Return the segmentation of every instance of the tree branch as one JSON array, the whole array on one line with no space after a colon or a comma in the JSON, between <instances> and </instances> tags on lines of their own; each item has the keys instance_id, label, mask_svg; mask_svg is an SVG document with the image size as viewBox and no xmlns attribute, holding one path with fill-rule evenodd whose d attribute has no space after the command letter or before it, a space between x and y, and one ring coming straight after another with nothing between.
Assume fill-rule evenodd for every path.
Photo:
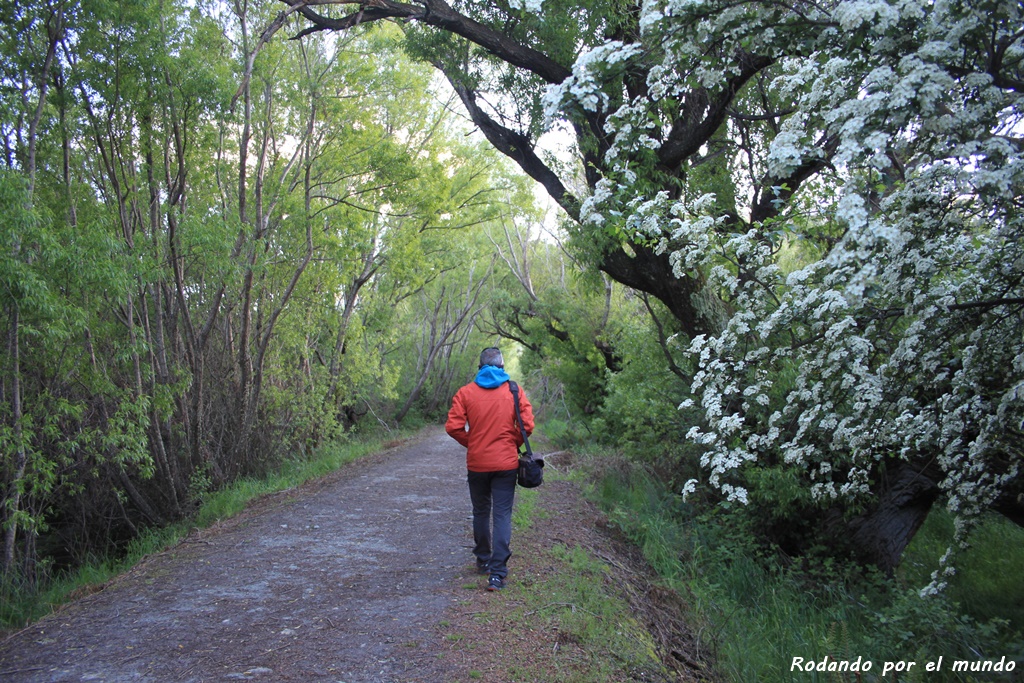
<instances>
[{"instance_id":1,"label":"tree branch","mask_svg":"<svg viewBox=\"0 0 1024 683\"><path fill-rule=\"evenodd\" d=\"M655 325L657 331L658 343L667 362L668 369L680 379L688 385L692 384L693 378L681 368L677 364L668 346L668 336L665 332L664 326L651 304L647 293L641 292L640 297L652 320Z\"/></svg>"},{"instance_id":2,"label":"tree branch","mask_svg":"<svg viewBox=\"0 0 1024 683\"><path fill-rule=\"evenodd\" d=\"M675 168L685 159L698 151L722 124L729 113L729 106L741 88L760 71L771 65L775 61L771 57L738 53L737 58L741 66L741 72L727 81L722 91L715 97L706 89L702 88L694 91L681 102L682 106L666 141L657 152L660 160L667 168Z\"/></svg>"},{"instance_id":3,"label":"tree branch","mask_svg":"<svg viewBox=\"0 0 1024 683\"><path fill-rule=\"evenodd\" d=\"M314 32L324 30L344 31L359 24L386 19L410 19L458 35L483 48L509 64L529 71L549 83L559 84L571 75L571 70L535 49L521 44L505 35L454 10L443 0L425 0L415 5L389 0L360 0L356 2L341 2L337 0L317 0L315 4L343 4L360 6L360 11L341 19L328 18L311 9L305 0L280 0L298 11L314 25L304 30L294 37L299 38Z\"/></svg>"},{"instance_id":4,"label":"tree branch","mask_svg":"<svg viewBox=\"0 0 1024 683\"><path fill-rule=\"evenodd\" d=\"M762 182L756 203L751 210L751 223L758 223L778 215L782 208L796 192L801 184L830 164L831 157L838 145L838 137L824 139L819 146L822 153L819 157L806 159L785 178L778 178L766 177Z\"/></svg>"},{"instance_id":5,"label":"tree branch","mask_svg":"<svg viewBox=\"0 0 1024 683\"><path fill-rule=\"evenodd\" d=\"M569 193L559 178L537 155L528 137L501 125L492 118L477 104L475 92L459 82L445 71L443 65L435 65L444 72L469 113L471 118L487 139L496 149L515 161L525 173L542 185L553 199L574 219L579 216L579 200Z\"/></svg>"}]
</instances>

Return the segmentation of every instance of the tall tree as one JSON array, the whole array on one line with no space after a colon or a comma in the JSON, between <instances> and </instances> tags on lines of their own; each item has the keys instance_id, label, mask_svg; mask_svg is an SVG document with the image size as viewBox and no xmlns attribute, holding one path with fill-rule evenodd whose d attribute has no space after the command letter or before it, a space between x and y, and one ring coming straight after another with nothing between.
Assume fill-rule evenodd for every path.
<instances>
[{"instance_id":1,"label":"tall tree","mask_svg":"<svg viewBox=\"0 0 1024 683\"><path fill-rule=\"evenodd\" d=\"M603 179L617 178L626 164L650 182L675 194L693 168L704 162L708 152L704 147L724 124L738 93L776 60L741 49L725 58L736 72L723 84L695 84L690 93L678 92L660 102L646 96L648 75L661 69L658 49L647 49L639 28L639 6L614 0L594 3L544 2L542 11L516 3L466 2L453 7L440 0L411 6L400 2L340 3L342 15L324 14L332 4L312 6L283 0L291 12L300 12L312 24L298 36L324 30L343 31L368 22L389 19L404 22L412 52L442 69L478 128L497 149L512 158L531 177L541 184L574 220L590 210L585 201ZM722 318L712 299L704 294L705 278L700 272L676 273L666 253L653 248L649 240L613 224L595 225L586 221L578 223L580 246L598 266L616 280L661 298L692 334L718 331ZM636 97L645 98L651 120L665 140L624 152L623 144L610 156L615 139L611 129ZM555 110L575 134L578 164L564 170L537 149L539 135L552 125ZM786 183L794 189L810 172L806 168L791 178L774 179L754 178L755 188ZM755 197L752 203L766 217L778 211L769 198ZM596 89L577 101L571 92L582 93L591 83ZM716 54L728 54L729 46L712 45ZM591 66L602 69L600 75L588 72ZM603 57L622 54L603 65Z\"/></svg>"},{"instance_id":2,"label":"tall tree","mask_svg":"<svg viewBox=\"0 0 1024 683\"><path fill-rule=\"evenodd\" d=\"M5 342L0 350L0 487L4 570L30 579L44 577L52 561L63 566L122 545L143 527L186 516L205 493L235 477L271 467L284 452L312 447L359 419L356 407L405 399L396 386L403 359L386 353L395 344L397 311L451 262L452 234L472 230L503 209L493 202L494 154L451 155L464 136L449 130L450 113L426 91L430 72L407 61L384 30L267 47L252 28L268 21L263 5L145 1L0 4L1 130L5 146L0 175L0 298ZM370 52L393 68L377 69L362 58Z\"/></svg>"},{"instance_id":3,"label":"tall tree","mask_svg":"<svg viewBox=\"0 0 1024 683\"><path fill-rule=\"evenodd\" d=\"M602 273L589 272L537 223L527 217L506 221L490 232L491 245L504 267L499 269L499 281L491 296L490 317L480 326L500 337L515 341L525 349L526 367L537 368L544 377L561 383L574 412L593 415L601 408L608 376L621 370L622 360L616 343L624 324L624 298L630 290L618 285Z\"/></svg>"},{"instance_id":4,"label":"tall tree","mask_svg":"<svg viewBox=\"0 0 1024 683\"><path fill-rule=\"evenodd\" d=\"M15 454L8 487L4 494L4 544L0 567L6 575L14 568L16 539L20 527L35 527L36 521L21 509L29 460L22 380L22 307L40 294L26 277L31 279L37 246L30 241L36 223L34 200L40 132L59 46L65 31L65 7L63 2L14 6L4 4L3 61L6 85L16 92L4 109L13 116L3 128L7 167L19 169L27 184L21 194L18 176L5 174L2 180L6 219L3 234L3 258L10 261L6 286L5 309L8 314L6 384L9 380L9 403L10 451Z\"/></svg>"},{"instance_id":5,"label":"tall tree","mask_svg":"<svg viewBox=\"0 0 1024 683\"><path fill-rule=\"evenodd\" d=\"M667 0L643 3L557 1L505 3L383 0L318 4L281 0L309 22L299 37L388 19L404 25L413 52L443 70L481 133L549 192L573 219L578 250L619 282L659 297L678 320L704 366L697 379L710 430L693 432L708 449L712 478L730 497L743 498L745 487L731 477L754 464L790 466L803 473L816 504L833 509L838 538L853 538L860 557L890 569L940 492L959 513L994 506L1020 520L1019 319L1019 278L992 263L987 253L1016 256L1020 106L1022 56L1021 3L995 0L975 4L849 0L828 4ZM805 280L774 278L778 251L799 237L826 254L816 269L799 271L816 293L799 307L790 299ZM580 165L566 174L536 149L540 133L561 121L575 134ZM768 357L802 358L815 354L792 392L757 369ZM833 463L819 439L875 434L882 423L893 437L872 447L858 439L835 445L845 459ZM940 344L915 332L941 321L948 330ZM737 394L730 376L751 371L758 380ZM994 383L981 366L1014 368ZM831 367L828 358L860 361L843 371ZM911 438L901 428L909 418L920 427ZM1000 276L981 281L981 264ZM790 352L766 351L785 339ZM760 334L776 340L768 348L757 344ZM761 391L775 381L777 399ZM895 363L912 357L931 366ZM769 314L778 326L756 326ZM786 409L761 410L779 399ZM991 207L984 220L972 207ZM848 397L853 387L872 398Z\"/></svg>"}]
</instances>

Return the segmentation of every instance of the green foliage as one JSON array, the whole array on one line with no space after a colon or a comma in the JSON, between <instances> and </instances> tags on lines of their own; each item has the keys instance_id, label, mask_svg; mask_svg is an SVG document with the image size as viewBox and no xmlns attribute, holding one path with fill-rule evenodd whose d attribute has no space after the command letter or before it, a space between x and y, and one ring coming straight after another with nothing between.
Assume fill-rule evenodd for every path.
<instances>
[{"instance_id":1,"label":"green foliage","mask_svg":"<svg viewBox=\"0 0 1024 683\"><path fill-rule=\"evenodd\" d=\"M469 141L431 89L429 71L400 52L398 28L383 26L344 37L313 35L300 42L274 40L256 50L255 36L275 15L271 5L218 5L141 0L128 3L102 1L64 7L61 58L44 67L50 5L34 3L1 4L0 65L9 88L0 93L0 129L6 149L0 178L0 300L4 401L0 406L0 446L26 455L23 469L13 459L0 465L4 528L18 531L13 570L44 575L58 535L72 539L74 562L122 546L141 528L175 522L231 484L270 472L293 452L308 454L357 426L387 421L412 388L418 351L409 330L421 328L422 310L410 304L427 290L443 303L455 295L439 279L455 280L470 251L487 268L485 225L518 211L529 192L477 142ZM452 377L428 378L430 399L414 407L436 413ZM23 416L15 425L9 389L17 374ZM34 138L28 127L45 85L48 89ZM14 337L21 341L18 369L7 351ZM36 158L35 177L25 178L30 147Z\"/></svg>"},{"instance_id":2,"label":"green foliage","mask_svg":"<svg viewBox=\"0 0 1024 683\"><path fill-rule=\"evenodd\" d=\"M682 460L684 451L692 450L679 438L693 418L689 411L680 411L678 397L685 394L687 389L684 380L666 371L666 360L649 316L645 311L635 309L616 342L616 349L623 359L619 372L608 374L607 395L594 426L595 431L603 441L620 445L632 456L649 462Z\"/></svg>"},{"instance_id":3,"label":"green foliage","mask_svg":"<svg viewBox=\"0 0 1024 683\"><path fill-rule=\"evenodd\" d=\"M634 540L660 575L690 598L692 621L702 625L705 643L716 654L718 672L730 681L863 681L854 674L791 672L792 657L799 656L807 661L871 659L877 677L885 661L917 661L920 668L942 655L947 663L954 659L975 661L1020 653L1024 624L1012 604L1020 592L1018 552L1010 551L1010 559L995 572L983 562L963 566L948 596L922 598L908 576L928 577L922 569L905 572L898 582L873 574L864 574L851 565L794 563L779 555L765 554L744 521L721 509L700 516L645 470L605 454L594 460L595 495L608 510L612 521ZM972 551L991 559L1007 555L1008 542L1019 540L1001 523L992 523L978 538ZM909 556L928 553L925 544L945 544L952 531L938 528L949 521L940 517L920 534ZM979 680L952 671L949 663L943 671L905 680L966 681ZM986 583L1006 575L1002 605L986 600ZM985 615L967 606L975 602L986 605Z\"/></svg>"},{"instance_id":4,"label":"green foliage","mask_svg":"<svg viewBox=\"0 0 1024 683\"><path fill-rule=\"evenodd\" d=\"M537 507L537 495L540 493L535 489L524 489L520 487L516 489L515 504L513 511L513 524L517 532L524 531L532 526L534 519L538 516Z\"/></svg>"},{"instance_id":5,"label":"green foliage","mask_svg":"<svg viewBox=\"0 0 1024 683\"><path fill-rule=\"evenodd\" d=\"M619 372L628 361L631 348L629 337L645 315L640 301L627 290L593 272L584 272L556 245L521 227L505 227L504 232L492 237L507 268L499 270L497 283L491 298L490 313L494 328L504 337L515 340L524 346L521 366L524 376L536 378L533 384L545 389L538 401L546 411L585 423L599 415L608 394L608 383L611 373Z\"/></svg>"},{"instance_id":6,"label":"green foliage","mask_svg":"<svg viewBox=\"0 0 1024 683\"><path fill-rule=\"evenodd\" d=\"M957 573L951 579L942 597L950 603L956 605L967 615L981 623L1002 619L1008 621L1012 630L1024 631L1024 585L1018 578L1024 574L1024 529L999 515L988 514L970 536L970 546L959 553ZM931 511L922 529L908 547L900 566L899 577L910 586L925 585L935 567L935 558L940 557L954 541L954 520L945 508L937 507Z\"/></svg>"},{"instance_id":7,"label":"green foliage","mask_svg":"<svg viewBox=\"0 0 1024 683\"><path fill-rule=\"evenodd\" d=\"M8 306L15 305L28 317L31 333L41 334L46 323L52 319L60 325L59 303L46 276L46 268L59 250L48 223L33 206L29 190L29 179L19 172L0 169L0 299Z\"/></svg>"},{"instance_id":8,"label":"green foliage","mask_svg":"<svg viewBox=\"0 0 1024 683\"><path fill-rule=\"evenodd\" d=\"M607 565L582 547L558 544L549 551L546 560L557 568L539 581L524 576L525 590L508 589L509 593L515 590L516 602L508 604L508 619L513 623L528 623L536 631L556 634L569 656L538 657L537 661L517 661L508 669L508 675L517 680L551 680L586 683L622 681L636 670L660 670L653 641L634 617L624 595L612 589Z\"/></svg>"},{"instance_id":9,"label":"green foliage","mask_svg":"<svg viewBox=\"0 0 1024 683\"><path fill-rule=\"evenodd\" d=\"M138 347L123 338L108 340L109 362L101 368L77 342L100 327L92 303L104 301L94 294L101 291L118 305L123 302L125 279L118 269L119 255L109 253L110 242L101 231L72 231L43 209L33 207L26 180L14 171L2 171L0 177L0 297L5 310L6 339L18 338L17 370L12 346L8 343L0 355L7 383L17 371L20 392L20 421L14 425L14 407L10 397L0 405L0 447L9 454L0 470L5 487L4 530L10 534L25 533L29 539L48 530L51 520L66 514L90 518L94 511L70 513L94 490L116 505L118 492L100 484L111 470L131 471L144 479L154 472L147 439L149 401L113 384L109 368L124 367ZM66 551L80 556L88 551L71 542ZM98 399L105 404L100 420L95 408Z\"/></svg>"},{"instance_id":10,"label":"green foliage","mask_svg":"<svg viewBox=\"0 0 1024 683\"><path fill-rule=\"evenodd\" d=\"M574 420L568 420L557 417L547 417L544 422L543 430L546 438L559 449L567 449L576 445L590 443L591 433L584 423ZM558 406L551 406L548 413L558 409Z\"/></svg>"}]
</instances>

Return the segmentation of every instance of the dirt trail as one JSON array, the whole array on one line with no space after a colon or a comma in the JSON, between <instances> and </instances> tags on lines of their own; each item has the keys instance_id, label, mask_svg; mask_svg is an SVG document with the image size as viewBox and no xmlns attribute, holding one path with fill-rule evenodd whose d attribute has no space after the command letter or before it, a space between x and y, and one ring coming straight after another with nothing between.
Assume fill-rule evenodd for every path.
<instances>
[{"instance_id":1,"label":"dirt trail","mask_svg":"<svg viewBox=\"0 0 1024 683\"><path fill-rule=\"evenodd\" d=\"M194 535L174 548L151 557L100 592L81 599L0 643L0 680L24 682L92 681L189 682L244 680L275 681L409 682L450 680L444 659L439 658L438 618L453 602L451 588L472 575L463 449L438 429L431 429L416 441L356 463L312 486L266 498L234 520Z\"/></svg>"}]
</instances>

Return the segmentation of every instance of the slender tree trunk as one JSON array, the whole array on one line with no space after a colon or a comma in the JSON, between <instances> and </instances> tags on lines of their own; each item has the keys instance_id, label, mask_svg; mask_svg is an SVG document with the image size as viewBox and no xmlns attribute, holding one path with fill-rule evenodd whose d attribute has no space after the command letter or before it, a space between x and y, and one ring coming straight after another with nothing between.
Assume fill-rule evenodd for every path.
<instances>
[{"instance_id":1,"label":"slender tree trunk","mask_svg":"<svg viewBox=\"0 0 1024 683\"><path fill-rule=\"evenodd\" d=\"M38 127L43 113L47 95L51 70L56 56L56 49L63 37L64 23L63 6L58 6L57 10L47 17L46 23L47 37L47 52L36 84L39 94L35 112L30 121L28 137L27 162L26 170L29 180L29 196L34 195L34 186L36 171L36 148Z\"/></svg>"},{"instance_id":2,"label":"slender tree trunk","mask_svg":"<svg viewBox=\"0 0 1024 683\"><path fill-rule=\"evenodd\" d=\"M344 299L344 305L340 319L334 347L329 366L330 384L327 394L328 397L334 397L337 402L338 385L342 368L342 357L352 316L355 311L361 289L374 276L381 264L377 260L376 241L375 239L370 248L364 253L362 273L353 279L346 291Z\"/></svg>"},{"instance_id":3,"label":"slender tree trunk","mask_svg":"<svg viewBox=\"0 0 1024 683\"><path fill-rule=\"evenodd\" d=\"M165 279L161 276L155 284L139 283L143 308L142 319L146 336L151 377L148 389L152 396L156 396L159 386L170 382L164 333L165 324L162 295ZM151 404L149 429L150 453L167 486L160 487L170 504L172 516L177 517L180 513L179 488L182 484L177 461L169 458L165 435L171 432L165 429L154 400ZM156 178L154 153L156 145L151 125L144 132L146 136L145 149L149 203L150 248L154 258L159 260L161 255L161 230L160 187ZM152 311L147 303L153 300ZM152 515L140 506L148 517Z\"/></svg>"},{"instance_id":4,"label":"slender tree trunk","mask_svg":"<svg viewBox=\"0 0 1024 683\"><path fill-rule=\"evenodd\" d=\"M466 302L462 308L455 313L454 317L449 316L442 322L442 308L450 305L443 288L434 307L430 338L426 357L416 382L403 405L395 415L396 422L401 422L418 399L429 376L434 363L441 350L464 324L470 324L476 313L476 303L488 277L484 276L478 283L471 282L467 285Z\"/></svg>"},{"instance_id":5,"label":"slender tree trunk","mask_svg":"<svg viewBox=\"0 0 1024 683\"><path fill-rule=\"evenodd\" d=\"M9 350L11 361L11 417L15 444L14 469L9 491L6 500L6 514L16 516L21 510L22 488L27 469L27 449L24 441L20 346L20 304L15 300L11 306L9 336ZM63 6L59 6L46 18L47 51L35 84L38 94L35 110L29 124L26 154L26 170L28 178L26 209L30 211L34 201L34 187L36 172L36 156L38 127L42 118L50 81L50 75L55 59L57 46L63 38L64 24ZM6 575L14 570L15 548L19 526L18 520L8 517L4 537L3 570ZM15 243L13 258L22 258L20 244Z\"/></svg>"},{"instance_id":6,"label":"slender tree trunk","mask_svg":"<svg viewBox=\"0 0 1024 683\"><path fill-rule=\"evenodd\" d=\"M255 358L253 362L253 378L250 394L247 398L246 406L239 443L246 444L252 433L256 420L261 392L263 375L266 356L276 325L282 313L294 294L295 289L312 258L314 251L312 236L312 223L307 220L306 247L306 252L293 273L289 284L263 327L260 340Z\"/></svg>"},{"instance_id":7,"label":"slender tree trunk","mask_svg":"<svg viewBox=\"0 0 1024 683\"><path fill-rule=\"evenodd\" d=\"M9 352L11 360L11 404L15 450L14 470L9 491L6 497L6 515L16 515L21 509L21 488L27 468L27 453L23 439L20 369L20 349L19 340L20 318L18 307L16 303L11 308L9 335ZM7 519L4 541L3 567L5 575L13 571L15 559L15 547L19 525L16 520Z\"/></svg>"}]
</instances>

